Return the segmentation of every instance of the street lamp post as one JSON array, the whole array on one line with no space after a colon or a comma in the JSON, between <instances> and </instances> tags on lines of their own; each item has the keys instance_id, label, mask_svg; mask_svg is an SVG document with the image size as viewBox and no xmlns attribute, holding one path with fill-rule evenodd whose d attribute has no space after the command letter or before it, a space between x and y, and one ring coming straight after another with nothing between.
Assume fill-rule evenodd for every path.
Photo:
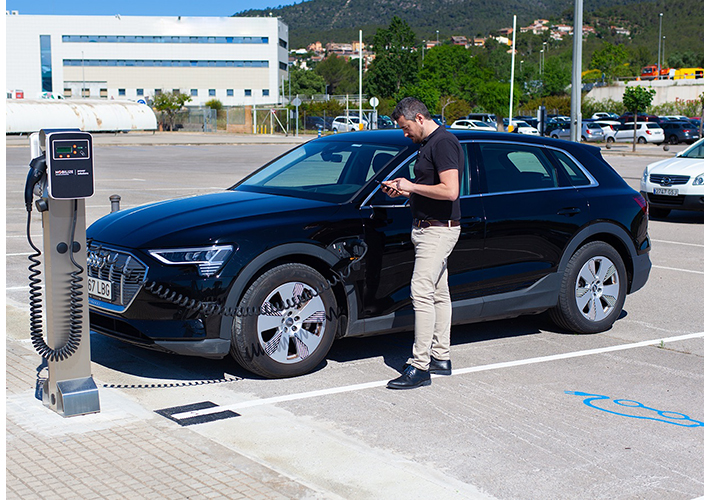
<instances>
[{"instance_id":1,"label":"street lamp post","mask_svg":"<svg viewBox=\"0 0 710 500\"><path fill-rule=\"evenodd\" d=\"M659 13L659 35L658 56L658 64L657 68L658 74L658 78L660 81L661 77L661 45L662 37L661 39L662 29L662 23L663 13Z\"/></svg>"},{"instance_id":2,"label":"street lamp post","mask_svg":"<svg viewBox=\"0 0 710 500\"><path fill-rule=\"evenodd\" d=\"M436 30L436 34L437 36L436 40L437 42L437 46L439 43L439 30Z\"/></svg>"}]
</instances>

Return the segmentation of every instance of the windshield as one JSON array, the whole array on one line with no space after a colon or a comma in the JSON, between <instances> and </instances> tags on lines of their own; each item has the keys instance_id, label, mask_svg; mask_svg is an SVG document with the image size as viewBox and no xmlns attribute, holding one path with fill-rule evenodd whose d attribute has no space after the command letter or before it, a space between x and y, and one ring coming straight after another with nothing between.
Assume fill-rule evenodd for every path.
<instances>
[{"instance_id":1,"label":"windshield","mask_svg":"<svg viewBox=\"0 0 710 500\"><path fill-rule=\"evenodd\" d=\"M687 158L704 159L704 140L700 140L684 151L677 156Z\"/></svg>"},{"instance_id":2,"label":"windshield","mask_svg":"<svg viewBox=\"0 0 710 500\"><path fill-rule=\"evenodd\" d=\"M345 202L354 195L406 147L380 144L319 141L309 142L290 151L238 183L233 189L334 202Z\"/></svg>"}]
</instances>

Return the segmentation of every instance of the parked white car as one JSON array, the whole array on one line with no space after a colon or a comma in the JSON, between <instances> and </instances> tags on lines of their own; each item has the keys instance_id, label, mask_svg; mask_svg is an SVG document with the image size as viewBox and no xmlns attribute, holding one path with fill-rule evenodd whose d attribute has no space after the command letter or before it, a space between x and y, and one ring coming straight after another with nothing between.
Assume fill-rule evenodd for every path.
<instances>
[{"instance_id":1,"label":"parked white car","mask_svg":"<svg viewBox=\"0 0 710 500\"><path fill-rule=\"evenodd\" d=\"M639 144L652 143L659 144L664 142L665 138L665 133L658 123L652 122L637 122L636 127L636 140ZM621 142L633 142L634 138L634 122L624 124L612 135L606 136L606 143Z\"/></svg>"},{"instance_id":2,"label":"parked white car","mask_svg":"<svg viewBox=\"0 0 710 500\"><path fill-rule=\"evenodd\" d=\"M618 118L618 115L614 114L615 113L601 112L597 112L592 115L591 119L593 120L606 119L611 119Z\"/></svg>"},{"instance_id":3,"label":"parked white car","mask_svg":"<svg viewBox=\"0 0 710 500\"><path fill-rule=\"evenodd\" d=\"M646 167L643 173L640 185L640 192L648 202L651 216L662 218L667 216L671 210L704 211L704 139L701 139L679 153L674 158L662 160L651 164Z\"/></svg>"},{"instance_id":4,"label":"parked white car","mask_svg":"<svg viewBox=\"0 0 710 500\"><path fill-rule=\"evenodd\" d=\"M476 120L461 119L454 121L450 128L456 129L480 130L485 131L497 131L497 128L493 125Z\"/></svg>"},{"instance_id":5,"label":"parked white car","mask_svg":"<svg viewBox=\"0 0 710 500\"><path fill-rule=\"evenodd\" d=\"M344 132L357 131L363 129L363 130L368 128L368 124L367 120L363 118L363 125L361 129L359 117L355 116L349 116L341 115L343 116L338 116L333 120L332 127L332 131L336 133L340 132Z\"/></svg>"},{"instance_id":6,"label":"parked white car","mask_svg":"<svg viewBox=\"0 0 710 500\"><path fill-rule=\"evenodd\" d=\"M515 128L515 132L521 134L527 135L531 135L540 136L539 131L526 122L521 120L512 120L512 124ZM503 121L507 131L508 124L508 120L506 117Z\"/></svg>"},{"instance_id":7,"label":"parked white car","mask_svg":"<svg viewBox=\"0 0 710 500\"><path fill-rule=\"evenodd\" d=\"M613 136L616 131L622 126L621 122L613 120L607 120L601 119L603 120L596 120L594 123L598 124L602 129L604 140L609 136Z\"/></svg>"}]
</instances>

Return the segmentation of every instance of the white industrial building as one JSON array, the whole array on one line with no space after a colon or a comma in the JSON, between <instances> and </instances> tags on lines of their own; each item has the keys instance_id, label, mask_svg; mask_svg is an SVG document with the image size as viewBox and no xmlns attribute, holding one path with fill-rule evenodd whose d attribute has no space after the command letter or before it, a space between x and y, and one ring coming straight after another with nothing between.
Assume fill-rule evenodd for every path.
<instances>
[{"instance_id":1,"label":"white industrial building","mask_svg":"<svg viewBox=\"0 0 710 500\"><path fill-rule=\"evenodd\" d=\"M6 11L6 82L8 97L22 97L30 99L51 96L69 99L91 98L113 100L149 100L160 92L180 92L192 96L191 106L200 105L212 99L218 99L225 106L255 105L259 106L280 103L281 83L287 79L288 49L288 26L278 18L196 17L76 16L24 15Z\"/></svg>"}]
</instances>

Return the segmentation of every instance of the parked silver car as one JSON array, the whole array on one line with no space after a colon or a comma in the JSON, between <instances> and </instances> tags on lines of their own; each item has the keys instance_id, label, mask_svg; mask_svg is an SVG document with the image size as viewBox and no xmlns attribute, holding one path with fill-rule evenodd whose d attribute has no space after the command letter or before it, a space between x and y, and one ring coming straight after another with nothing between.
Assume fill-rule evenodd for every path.
<instances>
[{"instance_id":1,"label":"parked silver car","mask_svg":"<svg viewBox=\"0 0 710 500\"><path fill-rule=\"evenodd\" d=\"M583 122L581 129L581 140L589 142L604 141L604 133L602 128L599 124L592 122ZM567 123L562 125L558 128L550 132L550 137L557 139L570 139L570 124Z\"/></svg>"}]
</instances>

